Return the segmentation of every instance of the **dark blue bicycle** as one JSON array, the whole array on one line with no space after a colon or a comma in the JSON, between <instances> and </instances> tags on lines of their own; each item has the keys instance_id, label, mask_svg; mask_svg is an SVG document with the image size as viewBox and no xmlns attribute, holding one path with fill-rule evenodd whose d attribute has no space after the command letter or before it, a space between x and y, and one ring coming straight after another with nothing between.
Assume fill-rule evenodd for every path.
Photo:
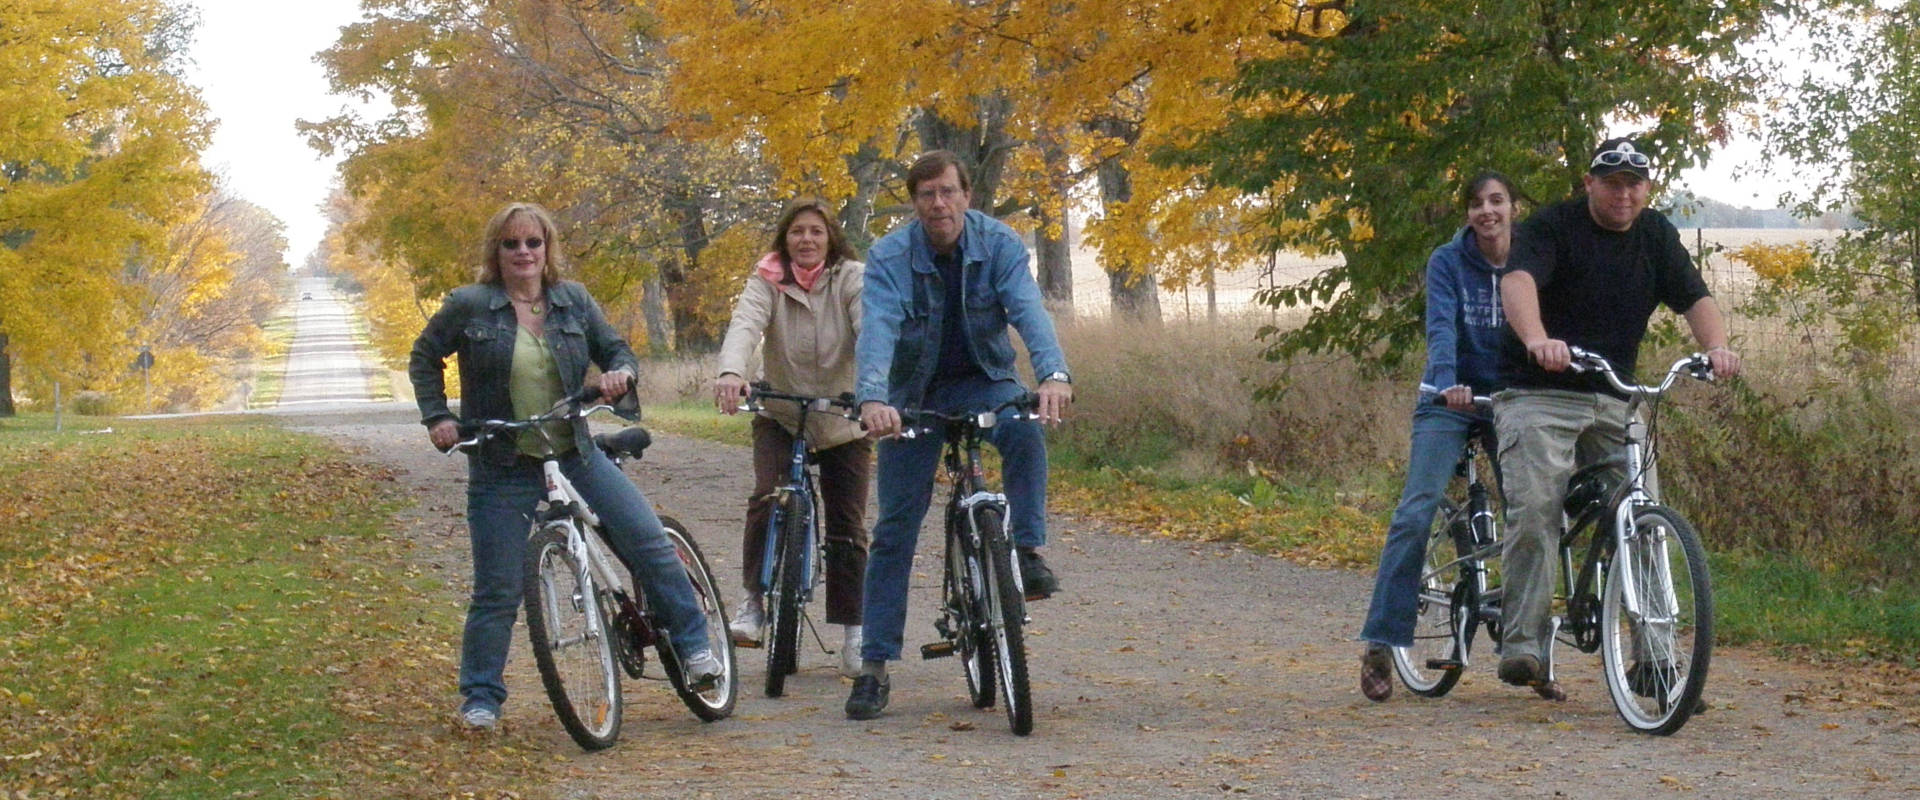
<instances>
[{"instance_id":1,"label":"dark blue bicycle","mask_svg":"<svg viewBox=\"0 0 1920 800\"><path fill-rule=\"evenodd\" d=\"M755 382L744 411L759 412L765 400L795 403L801 414L793 438L787 483L773 489L772 506L764 548L759 585L763 587L764 629L760 638L767 650L765 693L769 698L783 695L786 676L796 673L802 620L823 572L823 522L816 478L809 466L813 459L806 434L808 414L824 413L858 421L851 393L831 398L816 397L779 392L764 382Z\"/></svg>"}]
</instances>

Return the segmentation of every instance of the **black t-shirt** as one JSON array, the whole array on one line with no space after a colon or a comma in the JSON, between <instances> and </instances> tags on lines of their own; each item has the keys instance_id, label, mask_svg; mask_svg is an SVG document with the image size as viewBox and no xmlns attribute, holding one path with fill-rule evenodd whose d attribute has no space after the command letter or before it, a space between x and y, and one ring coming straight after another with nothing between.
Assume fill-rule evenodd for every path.
<instances>
[{"instance_id":1,"label":"black t-shirt","mask_svg":"<svg viewBox=\"0 0 1920 800\"><path fill-rule=\"evenodd\" d=\"M1624 380L1632 381L1638 350L1655 307L1661 303L1680 314L1709 293L1671 222L1657 212L1644 209L1627 232L1604 229L1590 215L1587 197L1578 197L1537 211L1517 227L1507 269L1529 272L1537 285L1541 319L1548 336L1605 356ZM1524 346L1509 327L1502 355L1501 376L1509 387L1567 389L1613 393L1601 376L1575 372L1547 373L1530 359Z\"/></svg>"},{"instance_id":2,"label":"black t-shirt","mask_svg":"<svg viewBox=\"0 0 1920 800\"><path fill-rule=\"evenodd\" d=\"M933 262L942 280L943 294L941 350L930 393L940 387L964 381L976 375L985 375L984 371L974 359L967 340L962 291L963 263L961 252L957 246L951 253L933 255Z\"/></svg>"}]
</instances>

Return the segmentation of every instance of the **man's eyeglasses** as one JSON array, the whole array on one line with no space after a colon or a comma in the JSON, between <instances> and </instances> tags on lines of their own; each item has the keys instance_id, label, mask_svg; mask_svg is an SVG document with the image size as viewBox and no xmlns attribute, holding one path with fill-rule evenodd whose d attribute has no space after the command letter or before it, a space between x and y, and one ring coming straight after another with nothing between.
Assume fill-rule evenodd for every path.
<instances>
[{"instance_id":1,"label":"man's eyeglasses","mask_svg":"<svg viewBox=\"0 0 1920 800\"><path fill-rule=\"evenodd\" d=\"M1624 163L1632 167L1645 169L1650 167L1650 159L1646 154L1636 151L1631 143L1623 142L1613 149L1602 151L1593 158L1589 168L1605 166L1617 166Z\"/></svg>"},{"instance_id":2,"label":"man's eyeglasses","mask_svg":"<svg viewBox=\"0 0 1920 800\"><path fill-rule=\"evenodd\" d=\"M500 245L503 250L515 250L520 249L523 243L521 239L514 238L501 240ZM539 250L545 243L543 239L538 237L529 237L524 240L525 247L529 250Z\"/></svg>"},{"instance_id":3,"label":"man's eyeglasses","mask_svg":"<svg viewBox=\"0 0 1920 800\"><path fill-rule=\"evenodd\" d=\"M918 190L915 194L915 199L921 202L932 202L936 199L947 201L954 201L962 194L962 190L951 186L925 188Z\"/></svg>"}]
</instances>

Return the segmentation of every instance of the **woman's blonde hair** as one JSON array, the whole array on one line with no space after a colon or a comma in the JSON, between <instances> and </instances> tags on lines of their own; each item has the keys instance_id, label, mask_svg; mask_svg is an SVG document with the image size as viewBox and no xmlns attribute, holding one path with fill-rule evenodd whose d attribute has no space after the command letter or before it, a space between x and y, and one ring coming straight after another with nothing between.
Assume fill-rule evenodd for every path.
<instances>
[{"instance_id":1,"label":"woman's blonde hair","mask_svg":"<svg viewBox=\"0 0 1920 800\"><path fill-rule=\"evenodd\" d=\"M546 258L542 278L543 288L553 286L561 280L561 273L564 268L564 257L557 238L557 228L549 212L538 204L521 202L508 204L495 214L486 226L481 265L477 274L477 282L501 284L500 249L505 229L516 215L523 214L533 219L539 226L543 240Z\"/></svg>"}]
</instances>

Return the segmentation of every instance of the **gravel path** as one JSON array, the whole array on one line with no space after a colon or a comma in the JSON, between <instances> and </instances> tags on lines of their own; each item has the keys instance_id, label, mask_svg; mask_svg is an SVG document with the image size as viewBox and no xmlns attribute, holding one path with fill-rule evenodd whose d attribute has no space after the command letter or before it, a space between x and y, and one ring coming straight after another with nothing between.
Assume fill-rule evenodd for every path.
<instances>
[{"instance_id":1,"label":"gravel path","mask_svg":"<svg viewBox=\"0 0 1920 800\"><path fill-rule=\"evenodd\" d=\"M1569 701L1555 705L1497 682L1485 657L1450 696L1432 701L1399 690L1386 704L1369 703L1357 691L1357 629L1371 581L1362 573L1302 567L1228 546L1151 538L1056 514L1049 560L1063 580L1063 594L1031 606L1030 652L1037 725L1029 738L1011 736L1002 713L970 708L957 662L906 660L893 665L891 705L879 720L852 723L840 711L848 689L829 655L809 644L783 699L760 696L764 651L741 649L742 695L733 719L699 724L664 687L631 684L622 746L583 756L553 721L520 636L509 667L508 724L537 727L539 741L569 763L562 798L688 797L1165 798L1244 794L1257 797L1637 797L1681 793L1707 797L1913 797L1920 792L1920 689L1890 671L1807 666L1736 648L1716 650L1707 712L1669 739L1632 734L1617 718L1598 679L1598 657L1561 655ZM465 597L464 463L431 452L410 408L390 405L283 417L287 424L329 437L393 468L422 503L401 520L427 566L448 576L446 602ZM739 520L750 477L746 449L660 434L644 461L627 469L662 512L686 522L728 587L738 585ZM907 649L933 639L931 615L939 580L936 508L916 560Z\"/></svg>"}]
</instances>

